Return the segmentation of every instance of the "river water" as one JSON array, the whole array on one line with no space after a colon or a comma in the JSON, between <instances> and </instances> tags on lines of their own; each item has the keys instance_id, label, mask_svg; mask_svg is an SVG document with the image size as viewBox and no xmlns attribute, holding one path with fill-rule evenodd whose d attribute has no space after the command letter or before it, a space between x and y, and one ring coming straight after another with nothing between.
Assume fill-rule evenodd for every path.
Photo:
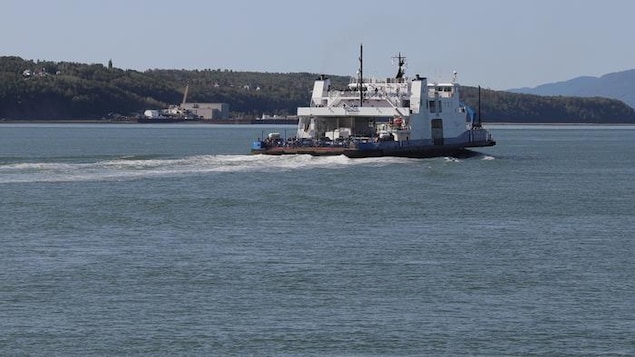
<instances>
[{"instance_id":1,"label":"river water","mask_svg":"<svg viewBox=\"0 0 635 357\"><path fill-rule=\"evenodd\" d=\"M250 141L272 130L292 135L293 127L190 125L4 124L0 126L0 355L86 356L109 355L273 355L277 356L564 355L635 355L635 219L635 126L489 126L499 145L478 150L482 155L465 159L447 157L427 159L284 156L249 156Z\"/></svg>"}]
</instances>

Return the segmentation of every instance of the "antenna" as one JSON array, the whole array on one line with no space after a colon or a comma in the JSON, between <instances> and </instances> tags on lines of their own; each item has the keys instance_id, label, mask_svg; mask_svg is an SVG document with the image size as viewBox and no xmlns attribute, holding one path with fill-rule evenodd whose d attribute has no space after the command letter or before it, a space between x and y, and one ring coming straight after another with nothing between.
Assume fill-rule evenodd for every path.
<instances>
[{"instance_id":1,"label":"antenna","mask_svg":"<svg viewBox=\"0 0 635 357\"><path fill-rule=\"evenodd\" d=\"M406 58L402 56L400 52L399 53L397 57L392 57L398 60L398 71L395 78L399 79L403 78L403 77L405 73L404 67Z\"/></svg>"},{"instance_id":2,"label":"antenna","mask_svg":"<svg viewBox=\"0 0 635 357\"><path fill-rule=\"evenodd\" d=\"M478 89L478 109L477 122L475 126L479 128L481 127L481 87L479 84Z\"/></svg>"},{"instance_id":3,"label":"antenna","mask_svg":"<svg viewBox=\"0 0 635 357\"><path fill-rule=\"evenodd\" d=\"M363 105L363 46L364 45L360 44L360 49L359 66L360 64L359 71L358 87L360 95L359 101L360 100L359 106L362 107Z\"/></svg>"}]
</instances>

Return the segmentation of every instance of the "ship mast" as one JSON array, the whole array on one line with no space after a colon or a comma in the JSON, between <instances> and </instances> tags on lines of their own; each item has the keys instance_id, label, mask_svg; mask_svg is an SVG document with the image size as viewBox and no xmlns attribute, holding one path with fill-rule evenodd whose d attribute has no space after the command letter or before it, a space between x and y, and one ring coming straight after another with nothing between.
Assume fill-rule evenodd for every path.
<instances>
[{"instance_id":1,"label":"ship mast","mask_svg":"<svg viewBox=\"0 0 635 357\"><path fill-rule=\"evenodd\" d=\"M478 89L478 110L477 121L475 127L480 128L481 128L481 87L479 84Z\"/></svg>"},{"instance_id":2,"label":"ship mast","mask_svg":"<svg viewBox=\"0 0 635 357\"><path fill-rule=\"evenodd\" d=\"M403 68L403 67L405 64L405 57L401 56L401 55L400 51L397 57L396 57L398 60L398 71L396 77L396 79L400 79L404 77L405 71Z\"/></svg>"},{"instance_id":3,"label":"ship mast","mask_svg":"<svg viewBox=\"0 0 635 357\"><path fill-rule=\"evenodd\" d=\"M359 107L363 107L363 46L364 45L360 44L360 48L359 67L359 71L358 86L360 98Z\"/></svg>"}]
</instances>

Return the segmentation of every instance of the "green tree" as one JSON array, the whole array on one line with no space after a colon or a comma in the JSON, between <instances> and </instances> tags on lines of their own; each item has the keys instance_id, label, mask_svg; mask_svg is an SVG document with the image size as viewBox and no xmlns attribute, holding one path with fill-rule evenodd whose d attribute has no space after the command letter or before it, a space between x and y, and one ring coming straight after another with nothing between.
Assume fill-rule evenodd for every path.
<instances>
[{"instance_id":1,"label":"green tree","mask_svg":"<svg viewBox=\"0 0 635 357\"><path fill-rule=\"evenodd\" d=\"M308 106L313 82L318 75L309 73L276 73L242 72L227 70L150 70L143 72L113 68L111 59L107 65L66 62L32 61L13 56L0 57L0 118L17 119L75 119L102 118L111 113L128 114L141 112L146 109L158 109L182 102L184 83L190 83L188 102L229 102L232 113L246 117L267 114L287 115L296 113L297 106ZM548 97L501 92L483 89L481 93L481 113L484 122L524 122L547 123L551 122L612 123L635 123L635 110L620 101L602 98ZM478 89L470 87L462 87L461 95L464 102L476 109L478 102ZM349 77L331 75L332 88L344 88L348 83ZM27 76L28 70L34 73L46 67L46 74Z\"/></svg>"}]
</instances>

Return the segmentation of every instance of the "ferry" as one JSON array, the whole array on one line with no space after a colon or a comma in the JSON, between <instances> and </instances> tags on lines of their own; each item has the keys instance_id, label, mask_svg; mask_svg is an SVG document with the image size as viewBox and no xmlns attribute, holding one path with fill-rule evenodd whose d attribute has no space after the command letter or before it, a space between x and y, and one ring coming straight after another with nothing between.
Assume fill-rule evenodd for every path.
<instances>
[{"instance_id":1,"label":"ferry","mask_svg":"<svg viewBox=\"0 0 635 357\"><path fill-rule=\"evenodd\" d=\"M345 88L332 88L330 79L323 75L315 81L309 106L297 108L298 121L296 136L284 139L279 133L270 133L252 143L251 153L271 155L306 154L315 156L330 155L343 155L352 158L391 156L421 158L443 156L460 156L470 153L469 148L494 146L496 142L488 131L481 126L480 115L461 101L459 96L460 86L457 82L455 72L452 80L446 83L428 82L427 78L417 75L411 79L405 76L406 58L400 54L395 57L398 67L395 78L379 79L363 78L363 47L360 46L359 68L358 73Z\"/></svg>"}]
</instances>

